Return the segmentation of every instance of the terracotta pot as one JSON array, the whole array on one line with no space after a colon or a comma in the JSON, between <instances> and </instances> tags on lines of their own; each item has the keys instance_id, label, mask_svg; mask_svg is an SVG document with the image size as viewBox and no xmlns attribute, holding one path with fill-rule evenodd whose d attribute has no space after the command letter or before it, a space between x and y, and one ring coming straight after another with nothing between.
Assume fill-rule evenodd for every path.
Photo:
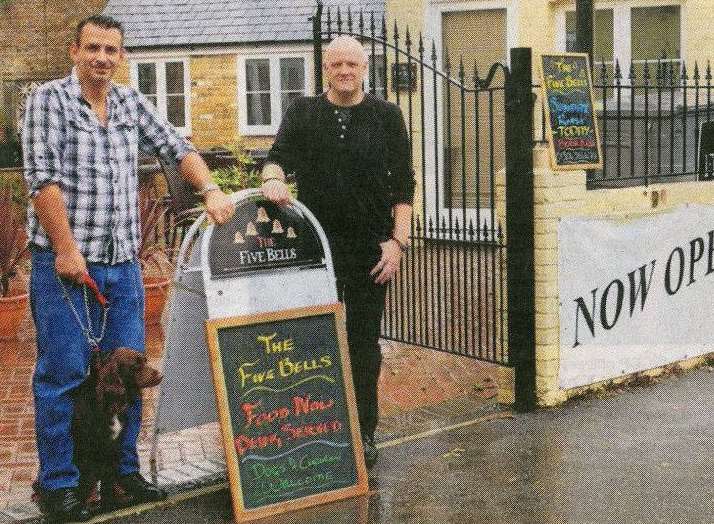
<instances>
[{"instance_id":1,"label":"terracotta pot","mask_svg":"<svg viewBox=\"0 0 714 524\"><path fill-rule=\"evenodd\" d=\"M0 340L6 340L16 338L21 323L24 319L27 311L28 293L20 293L4 298L0 297Z\"/></svg>"},{"instance_id":2,"label":"terracotta pot","mask_svg":"<svg viewBox=\"0 0 714 524\"><path fill-rule=\"evenodd\" d=\"M145 325L152 325L160 324L162 314L168 294L170 282L170 278L159 276L144 276L143 278L145 293Z\"/></svg>"}]
</instances>

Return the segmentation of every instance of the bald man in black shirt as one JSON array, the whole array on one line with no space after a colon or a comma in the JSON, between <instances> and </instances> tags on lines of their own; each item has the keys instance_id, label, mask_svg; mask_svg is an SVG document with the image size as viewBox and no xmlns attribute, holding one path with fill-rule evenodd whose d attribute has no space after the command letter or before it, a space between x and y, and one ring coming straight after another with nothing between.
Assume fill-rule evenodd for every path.
<instances>
[{"instance_id":1,"label":"bald man in black shirt","mask_svg":"<svg viewBox=\"0 0 714 524\"><path fill-rule=\"evenodd\" d=\"M348 340L366 463L371 468L378 459L373 437L378 421L377 386L382 358L378 342L387 284L398 271L402 254L407 249L415 181L410 161L408 136L400 108L378 97L363 92L363 83L367 69L367 54L359 42L350 36L339 36L328 45L324 53L323 68L329 88L323 95L296 99L287 110L263 170L263 194L270 200L284 206L291 200L285 181L285 173L296 173L299 199L311 209L325 230L332 251L339 295L346 308Z\"/></svg>"}]
</instances>

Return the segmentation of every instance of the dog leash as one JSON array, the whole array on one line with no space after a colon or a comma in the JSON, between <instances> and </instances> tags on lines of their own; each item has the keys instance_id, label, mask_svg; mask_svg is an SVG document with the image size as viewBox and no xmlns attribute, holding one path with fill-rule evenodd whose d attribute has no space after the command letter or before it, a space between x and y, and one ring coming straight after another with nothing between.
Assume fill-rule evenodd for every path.
<instances>
[{"instance_id":1,"label":"dog leash","mask_svg":"<svg viewBox=\"0 0 714 524\"><path fill-rule=\"evenodd\" d=\"M93 353L99 353L99 344L104 337L106 326L108 308L109 308L107 299L100 291L96 283L87 272L83 276L82 284L87 326L84 325L78 312L71 300L68 292L61 278L57 274L57 279L61 288L64 298L73 314L81 330L89 344ZM88 288L92 291L95 298L102 308L102 317L99 334L95 336L90 314L89 305Z\"/></svg>"}]
</instances>

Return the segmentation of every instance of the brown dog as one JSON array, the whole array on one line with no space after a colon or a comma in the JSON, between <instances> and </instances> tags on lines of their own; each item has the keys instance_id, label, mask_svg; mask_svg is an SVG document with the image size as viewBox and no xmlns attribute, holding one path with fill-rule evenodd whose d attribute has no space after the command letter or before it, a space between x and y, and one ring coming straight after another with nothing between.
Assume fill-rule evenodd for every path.
<instances>
[{"instance_id":1,"label":"brown dog","mask_svg":"<svg viewBox=\"0 0 714 524\"><path fill-rule=\"evenodd\" d=\"M121 444L120 436L125 425L127 407L141 395L141 389L156 386L161 382L162 376L158 371L148 366L144 354L128 348L118 348L105 355L94 354L90 374L74 393L74 411L72 427L74 443L74 461L80 472L80 497L86 501L95 490L97 482L101 482L101 506L104 511L128 502L122 499L116 481Z\"/></svg>"}]
</instances>

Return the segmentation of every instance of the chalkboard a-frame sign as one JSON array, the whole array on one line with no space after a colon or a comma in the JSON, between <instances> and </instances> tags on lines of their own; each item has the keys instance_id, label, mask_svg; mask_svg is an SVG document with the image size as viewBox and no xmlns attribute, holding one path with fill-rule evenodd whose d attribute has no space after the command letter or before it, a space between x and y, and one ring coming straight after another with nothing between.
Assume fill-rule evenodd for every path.
<instances>
[{"instance_id":1,"label":"chalkboard a-frame sign","mask_svg":"<svg viewBox=\"0 0 714 524\"><path fill-rule=\"evenodd\" d=\"M333 304L262 314L206 321L207 338L236 522L245 522L288 511L364 494L369 489L361 442L341 304Z\"/></svg>"},{"instance_id":2,"label":"chalkboard a-frame sign","mask_svg":"<svg viewBox=\"0 0 714 524\"><path fill-rule=\"evenodd\" d=\"M598 128L594 110L594 99L592 87L591 72L588 55L584 53L563 53L541 55L542 89L544 94L548 142L550 147L551 167L556 170L602 169L602 154Z\"/></svg>"}]
</instances>

